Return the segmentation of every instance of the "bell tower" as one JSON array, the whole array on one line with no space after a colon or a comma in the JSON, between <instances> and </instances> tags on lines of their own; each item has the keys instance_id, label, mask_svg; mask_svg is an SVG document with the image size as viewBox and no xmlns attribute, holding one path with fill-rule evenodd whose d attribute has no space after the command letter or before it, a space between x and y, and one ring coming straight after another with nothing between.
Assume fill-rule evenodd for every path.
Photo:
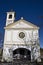
<instances>
[{"instance_id":1,"label":"bell tower","mask_svg":"<svg viewBox=\"0 0 43 65\"><path fill-rule=\"evenodd\" d=\"M6 26L14 22L15 18L15 12L11 11L12 12L7 12L6 24Z\"/></svg>"}]
</instances>

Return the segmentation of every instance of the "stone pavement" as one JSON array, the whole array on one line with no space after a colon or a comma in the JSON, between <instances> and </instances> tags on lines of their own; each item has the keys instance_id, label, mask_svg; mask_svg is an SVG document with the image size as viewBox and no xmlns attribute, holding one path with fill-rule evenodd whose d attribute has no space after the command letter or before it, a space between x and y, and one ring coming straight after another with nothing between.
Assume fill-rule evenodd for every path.
<instances>
[{"instance_id":1,"label":"stone pavement","mask_svg":"<svg viewBox=\"0 0 43 65\"><path fill-rule=\"evenodd\" d=\"M24 60L15 60L12 62L0 62L0 65L43 65L43 62L38 63L36 62L31 62L27 60L28 61Z\"/></svg>"}]
</instances>

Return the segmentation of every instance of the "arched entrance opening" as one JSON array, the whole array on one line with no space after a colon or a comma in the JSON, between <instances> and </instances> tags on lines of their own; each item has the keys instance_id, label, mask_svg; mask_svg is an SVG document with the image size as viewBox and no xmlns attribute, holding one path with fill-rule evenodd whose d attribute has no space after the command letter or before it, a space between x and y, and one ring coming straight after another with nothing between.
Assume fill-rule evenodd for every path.
<instances>
[{"instance_id":1,"label":"arched entrance opening","mask_svg":"<svg viewBox=\"0 0 43 65\"><path fill-rule=\"evenodd\" d=\"M31 51L25 48L17 48L17 49L13 51L13 59L22 59L31 60Z\"/></svg>"}]
</instances>

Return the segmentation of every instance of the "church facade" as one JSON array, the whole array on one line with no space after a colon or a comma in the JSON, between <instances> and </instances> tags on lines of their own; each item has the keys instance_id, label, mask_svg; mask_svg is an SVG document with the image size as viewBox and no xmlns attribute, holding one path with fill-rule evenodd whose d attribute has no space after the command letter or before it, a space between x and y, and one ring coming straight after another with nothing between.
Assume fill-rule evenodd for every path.
<instances>
[{"instance_id":1,"label":"church facade","mask_svg":"<svg viewBox=\"0 0 43 65\"><path fill-rule=\"evenodd\" d=\"M3 51L3 55L2 59L8 61L13 61L15 59L27 59L31 61L33 61L37 60L39 63L41 61L40 54L40 50L39 37L39 27L38 27L35 25L23 19L23 17L21 17L21 19L17 21L15 21L15 12L7 12L6 25L6 27L4 27L5 31L4 40Z\"/></svg>"}]
</instances>

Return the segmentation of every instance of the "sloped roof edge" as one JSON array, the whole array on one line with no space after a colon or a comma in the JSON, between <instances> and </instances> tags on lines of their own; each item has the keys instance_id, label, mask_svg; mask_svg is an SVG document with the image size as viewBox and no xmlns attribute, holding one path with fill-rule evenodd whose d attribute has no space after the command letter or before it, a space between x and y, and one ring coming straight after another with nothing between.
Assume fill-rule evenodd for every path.
<instances>
[{"instance_id":1,"label":"sloped roof edge","mask_svg":"<svg viewBox=\"0 0 43 65\"><path fill-rule=\"evenodd\" d=\"M34 28L41 29L39 27L23 19L24 20L20 19L20 20L14 22L10 24L3 28L10 28L12 26L17 24L22 21L23 22L27 24L28 25L30 25L34 27Z\"/></svg>"}]
</instances>

